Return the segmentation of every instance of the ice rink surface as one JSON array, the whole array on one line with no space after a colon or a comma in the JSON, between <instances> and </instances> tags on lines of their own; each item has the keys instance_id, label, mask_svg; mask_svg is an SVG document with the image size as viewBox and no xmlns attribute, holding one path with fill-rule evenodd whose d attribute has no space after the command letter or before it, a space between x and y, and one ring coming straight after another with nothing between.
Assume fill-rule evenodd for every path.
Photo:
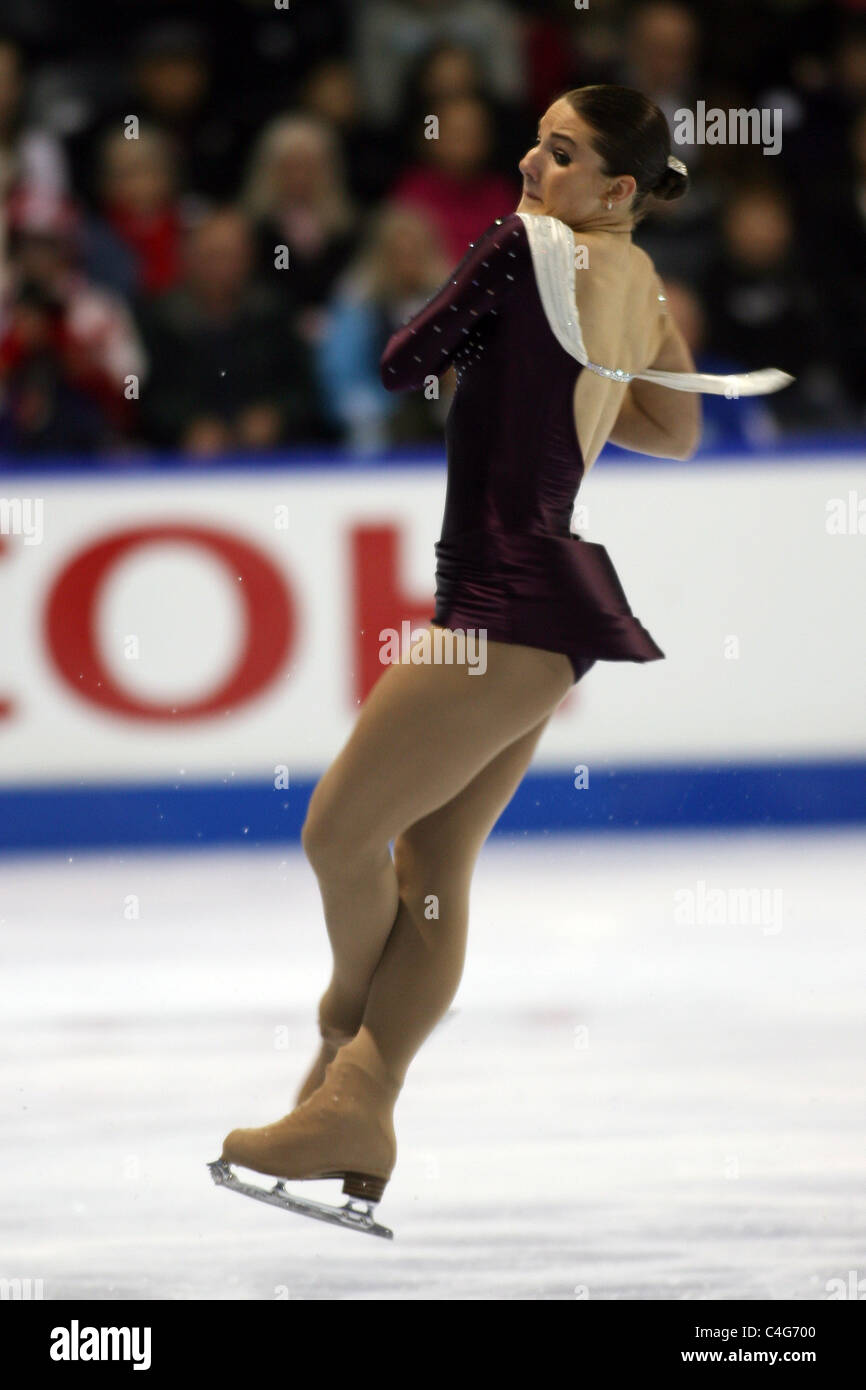
<instances>
[{"instance_id":1,"label":"ice rink surface","mask_svg":"<svg viewBox=\"0 0 866 1390\"><path fill-rule=\"evenodd\" d=\"M467 970L453 1009L419 1053L397 1107L398 1164L377 1216L396 1231L393 1244L292 1216L213 1187L206 1167L233 1126L263 1124L284 1114L315 1048L315 1004L328 976L329 957L315 879L297 850L0 860L4 1065L0 1277L42 1280L45 1299L466 1299L817 1300L866 1272L864 1024L866 833L562 836L488 842L476 872ZM342 1201L333 1182L293 1186L311 1197ZM763 890L743 917L741 890Z\"/></svg>"}]
</instances>

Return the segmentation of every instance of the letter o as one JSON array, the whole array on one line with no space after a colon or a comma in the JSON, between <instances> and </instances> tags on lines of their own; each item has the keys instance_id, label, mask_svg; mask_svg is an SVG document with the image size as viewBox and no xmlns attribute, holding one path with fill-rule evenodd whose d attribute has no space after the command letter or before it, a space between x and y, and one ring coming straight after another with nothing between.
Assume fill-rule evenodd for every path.
<instances>
[{"instance_id":1,"label":"letter o","mask_svg":"<svg viewBox=\"0 0 866 1390\"><path fill-rule=\"evenodd\" d=\"M78 553L59 574L47 598L44 621L47 646L57 670L70 689L90 703L124 716L157 721L189 720L220 714L239 707L260 693L280 672L294 643L296 620L291 596L283 576L262 552L223 531L190 525L150 525L118 532ZM220 686L200 698L181 705L142 700L122 689L104 665L97 646L96 612L100 596L114 566L133 550L166 541L178 541L205 548L242 582L237 586L244 609L245 636L236 664Z\"/></svg>"}]
</instances>

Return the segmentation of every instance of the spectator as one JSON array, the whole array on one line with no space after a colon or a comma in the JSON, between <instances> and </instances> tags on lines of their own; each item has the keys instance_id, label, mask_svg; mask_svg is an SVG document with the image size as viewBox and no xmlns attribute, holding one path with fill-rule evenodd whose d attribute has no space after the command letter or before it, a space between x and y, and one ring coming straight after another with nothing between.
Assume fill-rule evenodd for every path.
<instances>
[{"instance_id":1,"label":"spectator","mask_svg":"<svg viewBox=\"0 0 866 1390\"><path fill-rule=\"evenodd\" d=\"M123 303L89 283L76 265L76 219L70 205L32 191L19 193L10 206L11 273L0 315L0 435L7 448L23 455L51 452L102 452L128 437L134 422L134 401L145 372L145 360L135 327Z\"/></svg>"},{"instance_id":2,"label":"spectator","mask_svg":"<svg viewBox=\"0 0 866 1390\"><path fill-rule=\"evenodd\" d=\"M718 395L707 394L702 397L702 412L703 422L701 450L705 452L740 447L765 447L777 441L780 435L780 428L765 398L758 397L730 400ZM706 310L697 292L683 282L666 280L663 285L668 301L668 311L679 328L694 358L698 371L714 374L728 374L745 370L744 363L706 352L707 322Z\"/></svg>"},{"instance_id":3,"label":"spectator","mask_svg":"<svg viewBox=\"0 0 866 1390\"><path fill-rule=\"evenodd\" d=\"M809 255L809 264L825 298L825 304L835 322L834 340L838 349L836 356L840 375L845 383L860 424L866 424L866 108L865 104L853 119L843 149L849 157L845 171L837 175L826 173L814 183L810 211L802 217Z\"/></svg>"},{"instance_id":4,"label":"spectator","mask_svg":"<svg viewBox=\"0 0 866 1390\"><path fill-rule=\"evenodd\" d=\"M767 398L768 406L785 429L836 428L848 414L834 365L833 328L828 324L812 277L806 275L795 244L789 201L783 190L771 184L744 185L730 195L724 207L721 256L704 280L705 301L712 306L709 350L743 363L750 369L774 364L798 378L790 388Z\"/></svg>"},{"instance_id":5,"label":"spectator","mask_svg":"<svg viewBox=\"0 0 866 1390\"><path fill-rule=\"evenodd\" d=\"M676 112L682 108L693 109L699 83L698 71L701 37L698 21L686 6L673 0L649 0L635 7L628 24L624 55L623 82L643 92L662 109L672 129L676 123ZM698 146L683 145L681 158L697 170L701 152Z\"/></svg>"},{"instance_id":6,"label":"spectator","mask_svg":"<svg viewBox=\"0 0 866 1390\"><path fill-rule=\"evenodd\" d=\"M525 74L525 104L533 119L548 106L555 95L584 83L614 81L613 69L606 66L620 59L624 23L619 0L597 0L577 15L575 4L557 0L551 6L524 8L520 23L522 59Z\"/></svg>"},{"instance_id":7,"label":"spectator","mask_svg":"<svg viewBox=\"0 0 866 1390\"><path fill-rule=\"evenodd\" d=\"M301 337L313 344L322 328L324 307L338 275L345 268L356 247L358 216L346 189L338 140L332 128L318 119L303 115L282 117L265 127L255 148L244 200L246 210L256 226L261 277L282 292ZM288 252L288 266L278 263Z\"/></svg>"},{"instance_id":8,"label":"spectator","mask_svg":"<svg viewBox=\"0 0 866 1390\"><path fill-rule=\"evenodd\" d=\"M253 243L248 221L238 212L227 208L208 215L188 236L183 281L174 289L141 307L141 319L153 369L141 405L148 440L159 447L182 450L195 458L205 458L234 449L259 450L320 437L322 430L307 353L289 328L276 293L253 281Z\"/></svg>"},{"instance_id":9,"label":"spectator","mask_svg":"<svg viewBox=\"0 0 866 1390\"><path fill-rule=\"evenodd\" d=\"M10 38L0 34L0 297L5 293L8 270L5 249L9 234L7 223L7 203L16 193L35 192L56 199L64 197L68 190L68 176L65 158L59 142L49 133L27 124L24 113L24 97L21 52L17 44Z\"/></svg>"},{"instance_id":10,"label":"spectator","mask_svg":"<svg viewBox=\"0 0 866 1390\"><path fill-rule=\"evenodd\" d=\"M489 162L490 168L510 178L515 177L518 165L533 137L537 113L499 100L492 96L487 84L483 65L471 48L451 41L444 41L421 53L407 74L397 126L401 134L403 162L414 162L423 148L421 141L427 116L439 114L447 103L460 97L475 98L483 102L488 114L491 139Z\"/></svg>"},{"instance_id":11,"label":"spectator","mask_svg":"<svg viewBox=\"0 0 866 1390\"><path fill-rule=\"evenodd\" d=\"M389 125L397 118L399 102L409 68L418 55L445 40L470 47L477 54L490 89L502 102L518 102L523 99L525 80L518 18L511 6L495 0L421 0L369 0L355 8L356 22L354 39L355 61L368 112L379 125Z\"/></svg>"},{"instance_id":12,"label":"spectator","mask_svg":"<svg viewBox=\"0 0 866 1390\"><path fill-rule=\"evenodd\" d=\"M718 192L707 167L707 151L713 147L677 139L678 126L677 113L684 110L694 111L697 99L710 97L709 105L715 104L715 98L699 75L703 36L697 17L684 5L673 0L650 0L634 8L627 24L624 57L617 80L643 92L657 104L667 117L675 143L674 152L688 166L690 182L688 198L668 202L651 200L648 214L635 235L635 242L649 253L660 274L678 274L694 280L703 270L716 245L715 229L718 213Z\"/></svg>"},{"instance_id":13,"label":"spectator","mask_svg":"<svg viewBox=\"0 0 866 1390\"><path fill-rule=\"evenodd\" d=\"M805 110L800 127L792 132L786 129L783 153L795 191L799 183L808 185L815 177L825 181L844 177L848 170L847 140L853 118L866 101L866 19L860 17L847 20L834 36L828 56L818 56L811 50L795 59L792 66L796 94L801 98Z\"/></svg>"},{"instance_id":14,"label":"spectator","mask_svg":"<svg viewBox=\"0 0 866 1390\"><path fill-rule=\"evenodd\" d=\"M342 168L346 170L350 195L360 203L368 205L381 198L392 180L398 157L397 143L389 131L375 127L363 113L356 75L348 62L340 58L332 58L323 61L312 69L302 87L301 100L304 113L331 127L339 141Z\"/></svg>"},{"instance_id":15,"label":"spectator","mask_svg":"<svg viewBox=\"0 0 866 1390\"><path fill-rule=\"evenodd\" d=\"M28 126L25 118L22 65L20 49L12 39L0 35L0 203L15 190L25 189L59 197L68 193L68 176L65 158L59 142L48 132Z\"/></svg>"},{"instance_id":16,"label":"spectator","mask_svg":"<svg viewBox=\"0 0 866 1390\"><path fill-rule=\"evenodd\" d=\"M438 136L425 140L423 131L418 133L424 159L399 179L391 195L394 202L421 210L429 216L440 233L445 251L453 264L460 260L473 240L495 220L513 210L520 198L520 183L487 170L491 149L491 132L488 112L481 101L471 95L446 100L438 114Z\"/></svg>"},{"instance_id":17,"label":"spectator","mask_svg":"<svg viewBox=\"0 0 866 1390\"><path fill-rule=\"evenodd\" d=\"M135 42L129 92L109 112L101 111L69 143L76 188L95 209L100 199L100 156L107 134L123 131L127 115L135 114L141 124L159 128L171 140L180 164L179 183L186 193L196 195L199 201L226 199L235 196L245 144L249 131L240 93L230 102L213 92L213 76L206 35L198 24L177 20L148 27Z\"/></svg>"},{"instance_id":18,"label":"spectator","mask_svg":"<svg viewBox=\"0 0 866 1390\"><path fill-rule=\"evenodd\" d=\"M441 398L427 400L423 393L388 394L381 387L378 362L390 335L431 297L451 269L429 219L411 209L392 205L379 214L355 263L342 279L329 309L326 331L317 354L318 374L331 418L341 427L347 444L359 451L403 443L439 442L450 393L446 387Z\"/></svg>"},{"instance_id":19,"label":"spectator","mask_svg":"<svg viewBox=\"0 0 866 1390\"><path fill-rule=\"evenodd\" d=\"M103 226L125 250L131 261L133 294L147 296L159 293L171 287L179 277L183 221L180 207L175 195L175 171L172 150L166 137L157 127L140 127L137 138L129 140L121 130L110 132L103 143L100 174Z\"/></svg>"}]
</instances>

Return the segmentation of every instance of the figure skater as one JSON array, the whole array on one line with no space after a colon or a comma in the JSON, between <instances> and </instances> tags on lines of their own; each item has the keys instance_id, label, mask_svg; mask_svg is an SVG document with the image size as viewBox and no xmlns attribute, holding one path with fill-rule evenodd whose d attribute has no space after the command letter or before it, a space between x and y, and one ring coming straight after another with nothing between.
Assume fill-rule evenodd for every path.
<instances>
[{"instance_id":1,"label":"figure skater","mask_svg":"<svg viewBox=\"0 0 866 1390\"><path fill-rule=\"evenodd\" d=\"M389 391L417 390L454 365L458 381L446 425L448 472L443 526L436 550L436 604L429 630L486 631L486 671L475 675L466 663L404 663L388 665L364 704L349 740L314 789L302 834L303 847L318 880L333 957L332 976L319 1004L320 1050L289 1115L271 1125L229 1133L217 1169L233 1163L287 1180L343 1177L343 1192L372 1206L380 1199L396 1162L394 1107L413 1057L448 1009L463 974L471 875L481 847L524 776L544 728L565 695L597 660L649 662L665 655L631 610L606 550L569 530L576 491L607 440L654 457L688 459L698 446L701 424L698 391L751 395L777 389L792 379L774 369L729 378L698 374L650 259L631 239L648 198L677 199L688 189L687 169L671 152L670 128L658 107L637 91L610 84L569 90L544 112L535 142L519 163L524 185L518 208L486 229L427 305L390 338L381 360L381 380Z\"/></svg>"}]
</instances>

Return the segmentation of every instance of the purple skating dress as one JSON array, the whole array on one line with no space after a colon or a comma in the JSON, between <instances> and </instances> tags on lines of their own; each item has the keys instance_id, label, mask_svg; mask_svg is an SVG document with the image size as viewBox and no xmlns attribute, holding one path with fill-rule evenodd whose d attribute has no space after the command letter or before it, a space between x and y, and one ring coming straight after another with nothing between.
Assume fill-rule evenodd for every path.
<instances>
[{"instance_id":1,"label":"purple skating dress","mask_svg":"<svg viewBox=\"0 0 866 1390\"><path fill-rule=\"evenodd\" d=\"M489 639L561 652L570 659L576 683L596 660L647 662L665 655L632 612L605 547L584 540L569 529L573 505L585 468L574 422L573 395L582 364L563 346L549 323L536 281L529 238L522 216L513 212L489 227L423 309L391 336L379 364L383 384L391 391L416 390L454 365L458 382L446 422L447 488L442 532L436 547L436 603L432 623L454 629L484 629Z\"/></svg>"}]
</instances>

